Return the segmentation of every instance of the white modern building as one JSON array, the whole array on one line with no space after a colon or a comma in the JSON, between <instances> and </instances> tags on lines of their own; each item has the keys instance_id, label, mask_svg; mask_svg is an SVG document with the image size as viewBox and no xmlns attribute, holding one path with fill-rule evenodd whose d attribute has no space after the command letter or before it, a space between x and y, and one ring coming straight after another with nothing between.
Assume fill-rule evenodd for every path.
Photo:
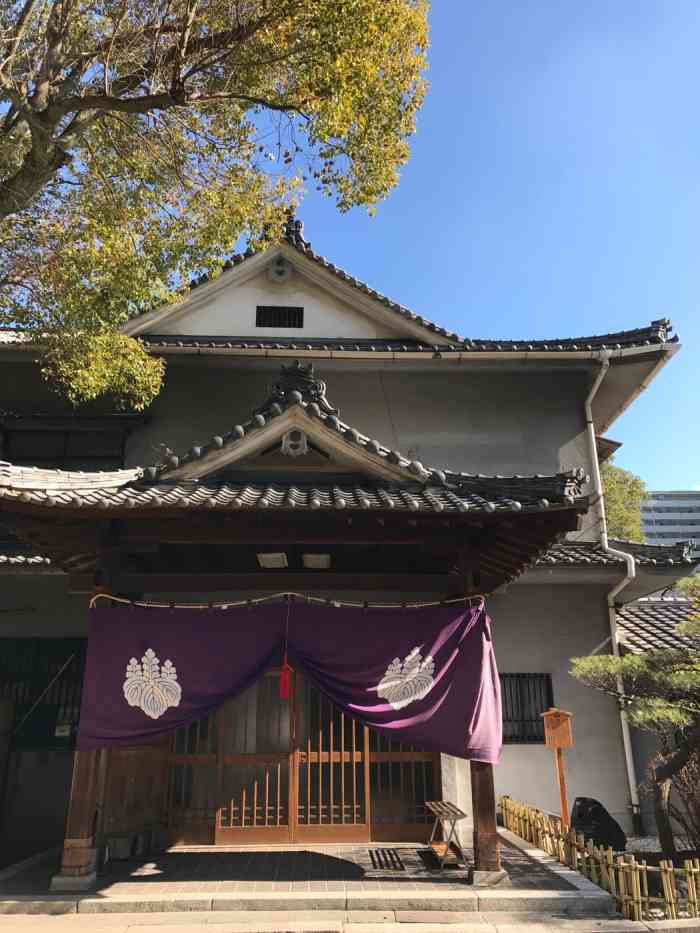
<instances>
[{"instance_id":1,"label":"white modern building","mask_svg":"<svg viewBox=\"0 0 700 933\"><path fill-rule=\"evenodd\" d=\"M642 506L642 530L648 544L668 545L688 541L692 542L694 555L700 555L700 490L677 490L673 491L650 491Z\"/></svg>"}]
</instances>

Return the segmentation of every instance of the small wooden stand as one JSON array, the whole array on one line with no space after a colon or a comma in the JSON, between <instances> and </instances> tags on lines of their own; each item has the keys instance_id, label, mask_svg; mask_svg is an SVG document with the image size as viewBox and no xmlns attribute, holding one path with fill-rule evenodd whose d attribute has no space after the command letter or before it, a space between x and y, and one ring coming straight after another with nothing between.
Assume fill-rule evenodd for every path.
<instances>
[{"instance_id":1,"label":"small wooden stand","mask_svg":"<svg viewBox=\"0 0 700 933\"><path fill-rule=\"evenodd\" d=\"M555 751L555 760L560 798L560 806L562 829L567 830L569 825L569 814L566 789L566 783L563 754L563 749L573 747L572 724L571 726L572 714L566 711L555 708L551 708L542 714L545 728L545 744Z\"/></svg>"},{"instance_id":2,"label":"small wooden stand","mask_svg":"<svg viewBox=\"0 0 700 933\"><path fill-rule=\"evenodd\" d=\"M463 853L456 828L456 823L460 820L466 818L466 814L450 802L440 801L427 801L425 806L435 817L435 821L429 844L440 863L440 870L443 871L445 863L449 860L457 864L461 863L466 864L466 860ZM439 828L442 828L443 841L435 839ZM445 824L449 827L448 833Z\"/></svg>"}]
</instances>

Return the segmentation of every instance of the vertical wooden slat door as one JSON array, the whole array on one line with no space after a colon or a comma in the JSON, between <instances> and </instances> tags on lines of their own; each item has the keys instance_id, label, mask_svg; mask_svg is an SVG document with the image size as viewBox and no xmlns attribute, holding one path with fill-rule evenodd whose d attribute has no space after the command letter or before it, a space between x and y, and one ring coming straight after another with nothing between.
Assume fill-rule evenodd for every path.
<instances>
[{"instance_id":1,"label":"vertical wooden slat door","mask_svg":"<svg viewBox=\"0 0 700 933\"><path fill-rule=\"evenodd\" d=\"M220 805L216 815L215 844L279 843L292 841L295 790L293 785L294 705L293 691L289 699L282 699L279 694L279 671L270 671L240 697L223 705L218 718L219 739L218 782Z\"/></svg>"},{"instance_id":2,"label":"vertical wooden slat door","mask_svg":"<svg viewBox=\"0 0 700 933\"><path fill-rule=\"evenodd\" d=\"M380 733L368 729L369 791L372 803L371 828L371 839L377 841L403 841L426 842L429 838L434 818L426 809L425 801L441 799L440 756L391 739Z\"/></svg>"},{"instance_id":3,"label":"vertical wooden slat door","mask_svg":"<svg viewBox=\"0 0 700 933\"><path fill-rule=\"evenodd\" d=\"M168 793L168 825L171 844L205 845L214 843L214 823L218 805L217 778L218 739L215 713L178 730L172 736Z\"/></svg>"},{"instance_id":4,"label":"vertical wooden slat door","mask_svg":"<svg viewBox=\"0 0 700 933\"><path fill-rule=\"evenodd\" d=\"M223 705L217 713L176 733L170 760L169 818L172 842L186 844L246 844L290 842L427 841L432 821L424 806L426 800L439 799L439 756L400 744L363 726L340 711L297 671L289 699L279 698L279 671L270 671L245 693Z\"/></svg>"},{"instance_id":5,"label":"vertical wooden slat door","mask_svg":"<svg viewBox=\"0 0 700 933\"><path fill-rule=\"evenodd\" d=\"M296 710L297 738L294 760L294 774L297 793L294 839L298 841L370 841L370 801L368 792L367 729L339 710L303 677L297 674Z\"/></svg>"}]
</instances>

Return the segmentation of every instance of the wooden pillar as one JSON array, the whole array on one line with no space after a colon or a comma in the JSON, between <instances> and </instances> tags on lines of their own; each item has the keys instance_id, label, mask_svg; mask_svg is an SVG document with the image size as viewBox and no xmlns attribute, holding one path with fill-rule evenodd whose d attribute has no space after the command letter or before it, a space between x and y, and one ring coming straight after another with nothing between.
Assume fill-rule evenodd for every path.
<instances>
[{"instance_id":1,"label":"wooden pillar","mask_svg":"<svg viewBox=\"0 0 700 933\"><path fill-rule=\"evenodd\" d=\"M60 872L52 879L51 889L56 891L83 890L90 887L95 882L98 859L98 840L101 806L106 776L107 756L104 750L76 751Z\"/></svg>"},{"instance_id":2,"label":"wooden pillar","mask_svg":"<svg viewBox=\"0 0 700 933\"><path fill-rule=\"evenodd\" d=\"M499 844L496 822L496 806L494 786L493 766L482 762L470 761L473 819L474 872L501 872Z\"/></svg>"}]
</instances>

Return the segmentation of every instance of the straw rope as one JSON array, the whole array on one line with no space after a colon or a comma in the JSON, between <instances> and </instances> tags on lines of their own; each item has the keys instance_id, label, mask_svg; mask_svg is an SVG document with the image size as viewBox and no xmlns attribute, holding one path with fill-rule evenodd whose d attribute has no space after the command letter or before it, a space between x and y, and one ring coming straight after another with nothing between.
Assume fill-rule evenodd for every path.
<instances>
[{"instance_id":1,"label":"straw rope","mask_svg":"<svg viewBox=\"0 0 700 933\"><path fill-rule=\"evenodd\" d=\"M119 604L145 608L196 609L218 609L222 610L252 606L271 601L284 599L288 601L299 599L336 608L397 608L416 609L450 605L462 602L468 603L474 600L485 601L485 594L454 597L442 600L410 603L406 602L397 603L385 602L355 602L328 598L294 592L282 592L265 596L235 601L199 603L181 603L132 600L100 592L91 597L88 608L93 609L99 599L106 599Z\"/></svg>"}]
</instances>

